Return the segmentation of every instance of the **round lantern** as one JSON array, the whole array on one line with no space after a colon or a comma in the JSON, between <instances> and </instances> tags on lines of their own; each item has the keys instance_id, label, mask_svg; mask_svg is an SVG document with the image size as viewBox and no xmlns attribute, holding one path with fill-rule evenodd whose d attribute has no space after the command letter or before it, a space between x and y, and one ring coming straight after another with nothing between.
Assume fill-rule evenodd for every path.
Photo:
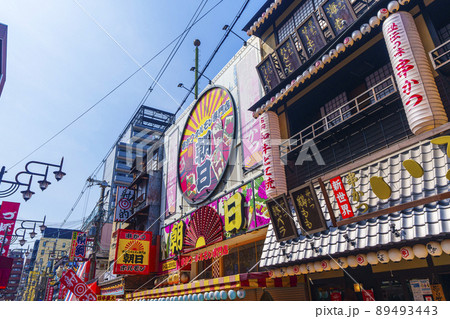
<instances>
[{"instance_id":1,"label":"round lantern","mask_svg":"<svg viewBox=\"0 0 450 319\"><path fill-rule=\"evenodd\" d=\"M226 300L228 296L227 292L223 290L221 291L220 292L220 299L222 300Z\"/></svg>"},{"instance_id":2,"label":"round lantern","mask_svg":"<svg viewBox=\"0 0 450 319\"><path fill-rule=\"evenodd\" d=\"M192 299L192 295L188 294L190 295L187 295L187 301L191 301Z\"/></svg>"},{"instance_id":3,"label":"round lantern","mask_svg":"<svg viewBox=\"0 0 450 319\"><path fill-rule=\"evenodd\" d=\"M400 6L398 2L396 1L392 1L388 3L387 8L390 13L394 13L398 11Z\"/></svg>"},{"instance_id":4,"label":"round lantern","mask_svg":"<svg viewBox=\"0 0 450 319\"><path fill-rule=\"evenodd\" d=\"M428 252L425 246L426 245L421 244L417 244L413 246L413 250L414 254L417 258L422 259L426 258L428 254Z\"/></svg>"},{"instance_id":5,"label":"round lantern","mask_svg":"<svg viewBox=\"0 0 450 319\"><path fill-rule=\"evenodd\" d=\"M246 294L245 290L241 289L237 291L237 296L240 300L241 299L245 298Z\"/></svg>"},{"instance_id":6,"label":"round lantern","mask_svg":"<svg viewBox=\"0 0 450 319\"><path fill-rule=\"evenodd\" d=\"M316 61L315 66L318 70L320 70L324 68L324 64L321 60L317 60L319 61Z\"/></svg>"},{"instance_id":7,"label":"round lantern","mask_svg":"<svg viewBox=\"0 0 450 319\"><path fill-rule=\"evenodd\" d=\"M347 259L348 265L353 268L357 267L358 265L358 264L356 256L350 255L352 256L348 256Z\"/></svg>"},{"instance_id":8,"label":"round lantern","mask_svg":"<svg viewBox=\"0 0 450 319\"><path fill-rule=\"evenodd\" d=\"M274 274L276 278L278 278L282 277L282 273L280 268L278 268L274 270Z\"/></svg>"},{"instance_id":9,"label":"round lantern","mask_svg":"<svg viewBox=\"0 0 450 319\"><path fill-rule=\"evenodd\" d=\"M399 4L401 5L405 5L409 3L411 1L409 0L398 0Z\"/></svg>"},{"instance_id":10,"label":"round lantern","mask_svg":"<svg viewBox=\"0 0 450 319\"><path fill-rule=\"evenodd\" d=\"M214 299L216 300L220 300L221 296L220 298L220 292L219 291L215 291L214 294Z\"/></svg>"},{"instance_id":11,"label":"round lantern","mask_svg":"<svg viewBox=\"0 0 450 319\"><path fill-rule=\"evenodd\" d=\"M389 11L385 8L383 8L378 11L377 16L381 21L385 20L389 15Z\"/></svg>"},{"instance_id":12,"label":"round lantern","mask_svg":"<svg viewBox=\"0 0 450 319\"><path fill-rule=\"evenodd\" d=\"M276 99L278 99L280 97L280 93L276 93L275 98Z\"/></svg>"},{"instance_id":13,"label":"round lantern","mask_svg":"<svg viewBox=\"0 0 450 319\"><path fill-rule=\"evenodd\" d=\"M297 275L301 273L300 268L300 266L299 265L295 265L291 267L293 267L294 276L295 275Z\"/></svg>"},{"instance_id":14,"label":"round lantern","mask_svg":"<svg viewBox=\"0 0 450 319\"><path fill-rule=\"evenodd\" d=\"M377 257L379 262L384 264L389 262L389 256L387 251L386 250L382 250L377 252Z\"/></svg>"},{"instance_id":15,"label":"round lantern","mask_svg":"<svg viewBox=\"0 0 450 319\"><path fill-rule=\"evenodd\" d=\"M314 65L311 65L308 69L309 73L312 75L316 74L318 70L317 69Z\"/></svg>"},{"instance_id":16,"label":"round lantern","mask_svg":"<svg viewBox=\"0 0 450 319\"><path fill-rule=\"evenodd\" d=\"M331 259L330 262L331 269L335 270L339 270L340 268L339 264L338 264L337 260L333 259Z\"/></svg>"},{"instance_id":17,"label":"round lantern","mask_svg":"<svg viewBox=\"0 0 450 319\"><path fill-rule=\"evenodd\" d=\"M268 273L270 278L275 278L275 274L273 269L270 269Z\"/></svg>"},{"instance_id":18,"label":"round lantern","mask_svg":"<svg viewBox=\"0 0 450 319\"><path fill-rule=\"evenodd\" d=\"M299 267L301 275L302 274L307 274L308 272L307 265L305 264L301 264Z\"/></svg>"},{"instance_id":19,"label":"round lantern","mask_svg":"<svg viewBox=\"0 0 450 319\"><path fill-rule=\"evenodd\" d=\"M446 239L441 242L441 246L442 250L447 254L450 254L450 239Z\"/></svg>"},{"instance_id":20,"label":"round lantern","mask_svg":"<svg viewBox=\"0 0 450 319\"><path fill-rule=\"evenodd\" d=\"M188 296L186 295L183 296L183 301L188 301Z\"/></svg>"},{"instance_id":21,"label":"round lantern","mask_svg":"<svg viewBox=\"0 0 450 319\"><path fill-rule=\"evenodd\" d=\"M370 33L371 29L370 25L366 23L364 24L360 27L360 32L361 30L362 35L366 35L366 34Z\"/></svg>"},{"instance_id":22,"label":"round lantern","mask_svg":"<svg viewBox=\"0 0 450 319\"><path fill-rule=\"evenodd\" d=\"M287 91L291 88L292 84L287 84L285 88L285 91ZM296 82L294 81L293 81L294 83Z\"/></svg>"},{"instance_id":23,"label":"round lantern","mask_svg":"<svg viewBox=\"0 0 450 319\"><path fill-rule=\"evenodd\" d=\"M204 301L204 295L200 293L200 294L197 295L197 300L200 301Z\"/></svg>"},{"instance_id":24,"label":"round lantern","mask_svg":"<svg viewBox=\"0 0 450 319\"><path fill-rule=\"evenodd\" d=\"M343 43L339 43L338 45L337 43L336 50L338 54L345 52L345 48L346 48L344 44Z\"/></svg>"},{"instance_id":25,"label":"round lantern","mask_svg":"<svg viewBox=\"0 0 450 319\"><path fill-rule=\"evenodd\" d=\"M322 260L321 263L322 268L324 271L328 271L331 270L331 265L329 260Z\"/></svg>"},{"instance_id":26,"label":"round lantern","mask_svg":"<svg viewBox=\"0 0 450 319\"><path fill-rule=\"evenodd\" d=\"M427 243L426 246L428 252L431 256L438 257L442 254L442 249L440 243L435 241L434 241Z\"/></svg>"},{"instance_id":27,"label":"round lantern","mask_svg":"<svg viewBox=\"0 0 450 319\"><path fill-rule=\"evenodd\" d=\"M179 296L178 299L178 301L183 301L183 296Z\"/></svg>"},{"instance_id":28,"label":"round lantern","mask_svg":"<svg viewBox=\"0 0 450 319\"><path fill-rule=\"evenodd\" d=\"M375 16L374 16L370 18L369 23L370 27L373 28L377 27L379 26L381 22L379 18Z\"/></svg>"},{"instance_id":29,"label":"round lantern","mask_svg":"<svg viewBox=\"0 0 450 319\"><path fill-rule=\"evenodd\" d=\"M352 37L347 37L344 39L344 43L345 47L351 47L354 43L354 39L353 41Z\"/></svg>"},{"instance_id":30,"label":"round lantern","mask_svg":"<svg viewBox=\"0 0 450 319\"><path fill-rule=\"evenodd\" d=\"M171 273L168 277L168 283L169 285L173 285L173 276Z\"/></svg>"},{"instance_id":31,"label":"round lantern","mask_svg":"<svg viewBox=\"0 0 450 319\"><path fill-rule=\"evenodd\" d=\"M292 276L295 275L294 268L293 266L289 266L289 268L288 266L286 272L288 276Z\"/></svg>"},{"instance_id":32,"label":"round lantern","mask_svg":"<svg viewBox=\"0 0 450 319\"><path fill-rule=\"evenodd\" d=\"M206 292L202 295L204 295L204 300L207 301L209 300L209 292Z\"/></svg>"},{"instance_id":33,"label":"round lantern","mask_svg":"<svg viewBox=\"0 0 450 319\"><path fill-rule=\"evenodd\" d=\"M337 260L337 262L341 268L345 268L344 269L348 267L348 265L349 265L346 257L339 257Z\"/></svg>"},{"instance_id":34,"label":"round lantern","mask_svg":"<svg viewBox=\"0 0 450 319\"><path fill-rule=\"evenodd\" d=\"M401 253L403 259L408 260L413 260L415 256L414 257L414 253L412 247L405 246L400 249L400 253Z\"/></svg>"},{"instance_id":35,"label":"round lantern","mask_svg":"<svg viewBox=\"0 0 450 319\"><path fill-rule=\"evenodd\" d=\"M369 252L366 256L367 260L369 264L374 265L378 264L379 260L378 261L377 254L374 252Z\"/></svg>"},{"instance_id":36,"label":"round lantern","mask_svg":"<svg viewBox=\"0 0 450 319\"><path fill-rule=\"evenodd\" d=\"M312 262L309 263L308 264L307 262L306 267L308 271L308 273L315 273L314 263Z\"/></svg>"},{"instance_id":37,"label":"round lantern","mask_svg":"<svg viewBox=\"0 0 450 319\"><path fill-rule=\"evenodd\" d=\"M282 277L287 276L287 267L282 267L281 270L281 275L284 276Z\"/></svg>"},{"instance_id":38,"label":"round lantern","mask_svg":"<svg viewBox=\"0 0 450 319\"><path fill-rule=\"evenodd\" d=\"M358 41L362 39L362 34L360 30L356 30L352 32L352 38L354 41Z\"/></svg>"},{"instance_id":39,"label":"round lantern","mask_svg":"<svg viewBox=\"0 0 450 319\"><path fill-rule=\"evenodd\" d=\"M356 257L358 265L361 266L365 266L369 263L368 262L367 258L365 254L358 254Z\"/></svg>"},{"instance_id":40,"label":"round lantern","mask_svg":"<svg viewBox=\"0 0 450 319\"><path fill-rule=\"evenodd\" d=\"M292 80L290 86L291 84L291 87L295 85L298 80L294 79Z\"/></svg>"},{"instance_id":41,"label":"round lantern","mask_svg":"<svg viewBox=\"0 0 450 319\"><path fill-rule=\"evenodd\" d=\"M229 290L228 293L228 298L231 300L235 300L237 296L236 292L233 290Z\"/></svg>"},{"instance_id":42,"label":"round lantern","mask_svg":"<svg viewBox=\"0 0 450 319\"><path fill-rule=\"evenodd\" d=\"M210 293L209 291L208 300L214 301L215 299L214 294L215 293L211 291Z\"/></svg>"},{"instance_id":43,"label":"round lantern","mask_svg":"<svg viewBox=\"0 0 450 319\"><path fill-rule=\"evenodd\" d=\"M316 272L322 272L323 270L321 261L315 261L314 264L314 268Z\"/></svg>"},{"instance_id":44,"label":"round lantern","mask_svg":"<svg viewBox=\"0 0 450 319\"><path fill-rule=\"evenodd\" d=\"M331 49L329 52L329 56L333 59L337 58L338 57L338 53L335 49Z\"/></svg>"},{"instance_id":45,"label":"round lantern","mask_svg":"<svg viewBox=\"0 0 450 319\"><path fill-rule=\"evenodd\" d=\"M296 82L301 82L301 81L303 78L302 74L301 76L300 74L298 77L297 75Z\"/></svg>"},{"instance_id":46,"label":"round lantern","mask_svg":"<svg viewBox=\"0 0 450 319\"><path fill-rule=\"evenodd\" d=\"M397 262L401 261L402 257L400 250L396 248L393 248L388 251L388 255L390 260L396 263Z\"/></svg>"},{"instance_id":47,"label":"round lantern","mask_svg":"<svg viewBox=\"0 0 450 319\"><path fill-rule=\"evenodd\" d=\"M285 89L281 89L280 94L280 96L284 94L286 91Z\"/></svg>"},{"instance_id":48,"label":"round lantern","mask_svg":"<svg viewBox=\"0 0 450 319\"><path fill-rule=\"evenodd\" d=\"M329 63L331 62L331 58L330 55L325 54L322 58L322 62L325 64Z\"/></svg>"},{"instance_id":49,"label":"round lantern","mask_svg":"<svg viewBox=\"0 0 450 319\"><path fill-rule=\"evenodd\" d=\"M311 76L310 72L307 70L305 70L302 75L303 75L303 77L305 80L310 78Z\"/></svg>"},{"instance_id":50,"label":"round lantern","mask_svg":"<svg viewBox=\"0 0 450 319\"><path fill-rule=\"evenodd\" d=\"M192 301L198 301L198 295L197 294L193 294L191 298Z\"/></svg>"}]
</instances>

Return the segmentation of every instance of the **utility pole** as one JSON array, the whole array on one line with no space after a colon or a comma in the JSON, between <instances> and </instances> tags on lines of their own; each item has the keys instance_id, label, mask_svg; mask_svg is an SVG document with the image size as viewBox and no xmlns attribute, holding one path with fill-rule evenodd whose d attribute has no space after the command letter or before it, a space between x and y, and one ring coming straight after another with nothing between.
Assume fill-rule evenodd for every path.
<instances>
[{"instance_id":1,"label":"utility pole","mask_svg":"<svg viewBox=\"0 0 450 319\"><path fill-rule=\"evenodd\" d=\"M199 51L198 47L199 47L201 43L199 39L197 39L194 41L195 51L195 98L197 101L198 97L198 74L199 56Z\"/></svg>"},{"instance_id":2,"label":"utility pole","mask_svg":"<svg viewBox=\"0 0 450 319\"><path fill-rule=\"evenodd\" d=\"M93 252L90 257L90 262L91 260L88 280L92 280L95 276L95 272L97 263L97 254L100 250L101 231L104 215L104 203L105 191L106 187L109 187L108 182L104 181L95 180L91 178L88 178L88 182L99 185L101 187L101 191L99 203L98 213L95 219L94 226L95 224L95 230L93 248Z\"/></svg>"}]
</instances>

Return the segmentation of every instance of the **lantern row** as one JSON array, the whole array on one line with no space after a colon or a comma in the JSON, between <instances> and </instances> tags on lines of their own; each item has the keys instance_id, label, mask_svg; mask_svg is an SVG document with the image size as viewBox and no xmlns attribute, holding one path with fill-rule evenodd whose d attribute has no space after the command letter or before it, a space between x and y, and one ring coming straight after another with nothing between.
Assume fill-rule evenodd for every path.
<instances>
[{"instance_id":1,"label":"lantern row","mask_svg":"<svg viewBox=\"0 0 450 319\"><path fill-rule=\"evenodd\" d=\"M161 298L150 299L146 298L135 299L134 301L224 301L228 299L231 300L235 300L236 298L243 299L245 298L246 294L245 290L241 289L237 291L233 290L226 291L224 290L218 291L214 291L196 294L186 294L182 296L177 296Z\"/></svg>"}]
</instances>

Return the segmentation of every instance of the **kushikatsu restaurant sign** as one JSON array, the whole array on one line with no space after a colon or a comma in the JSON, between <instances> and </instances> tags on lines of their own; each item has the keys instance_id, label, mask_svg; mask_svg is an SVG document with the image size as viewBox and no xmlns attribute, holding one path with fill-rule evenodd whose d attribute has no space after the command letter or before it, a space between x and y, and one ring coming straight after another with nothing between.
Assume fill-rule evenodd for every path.
<instances>
[{"instance_id":1,"label":"kushikatsu restaurant sign","mask_svg":"<svg viewBox=\"0 0 450 319\"><path fill-rule=\"evenodd\" d=\"M199 204L208 198L219 183L224 173L228 163L235 134L236 120L235 116L236 112L233 99L229 91L221 87L213 87L202 95L192 110L187 120L181 139L178 160L178 178L181 192L187 201L191 204Z\"/></svg>"},{"instance_id":2,"label":"kushikatsu restaurant sign","mask_svg":"<svg viewBox=\"0 0 450 319\"><path fill-rule=\"evenodd\" d=\"M134 230L119 229L117 234L118 242L117 241L114 269L113 274L126 274L147 275L150 271L150 245L152 238L152 233Z\"/></svg>"}]
</instances>

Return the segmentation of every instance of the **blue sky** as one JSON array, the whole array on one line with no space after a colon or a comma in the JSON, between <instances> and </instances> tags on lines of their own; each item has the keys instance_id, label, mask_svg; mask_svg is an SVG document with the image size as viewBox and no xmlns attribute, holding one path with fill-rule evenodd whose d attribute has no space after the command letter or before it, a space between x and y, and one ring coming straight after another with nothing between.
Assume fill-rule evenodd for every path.
<instances>
[{"instance_id":1,"label":"blue sky","mask_svg":"<svg viewBox=\"0 0 450 319\"><path fill-rule=\"evenodd\" d=\"M8 173L4 176L11 181L30 159L58 164L63 155L65 159L63 170L68 174L58 183L51 177L52 184L43 193L35 182L33 189L36 193L30 201L24 202L20 192L2 200L21 202L19 219L42 219L46 214L48 226L58 227L69 212L88 178L106 154L137 107L152 81L150 77L142 70L77 122L41 149L21 163L10 169L14 165L100 99L140 67L83 11L80 5L140 64L144 64L182 32L199 5L202 1L104 0L18 0L12 1L0 0L0 23L8 25L7 73L5 86L0 101L0 140L0 166L6 166ZM193 41L197 38L201 40L200 53L200 69L205 64L225 32L221 27L231 24L244 1L230 0L209 0L204 9L203 14L219 2L218 6L193 27L160 82L168 95L158 85L148 99L146 105L174 112L188 91L176 86L182 81L189 88L194 82L194 74L189 70L194 64L194 50ZM242 45L242 41L231 33L204 75L213 78ZM80 226L84 215L88 215L98 199L99 193L98 187L93 187L87 200L87 195L82 199L64 227L70 228ZM244 38L248 37L241 29L265 1L261 0L252 0L232 30ZM173 45L144 68L154 78L173 47ZM207 80L201 80L200 90L207 85ZM190 96L185 107L193 100Z\"/></svg>"}]
</instances>

